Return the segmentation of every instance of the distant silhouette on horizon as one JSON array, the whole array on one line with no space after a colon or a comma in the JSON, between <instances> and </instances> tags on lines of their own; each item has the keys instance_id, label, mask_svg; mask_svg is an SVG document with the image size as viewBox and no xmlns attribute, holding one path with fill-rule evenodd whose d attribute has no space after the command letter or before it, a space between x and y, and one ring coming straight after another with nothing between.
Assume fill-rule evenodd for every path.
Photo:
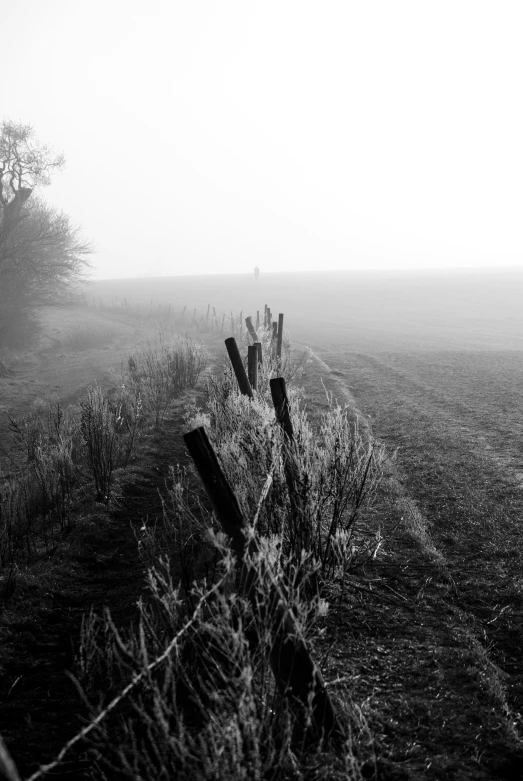
<instances>
[{"instance_id":1,"label":"distant silhouette on horizon","mask_svg":"<svg viewBox=\"0 0 523 781\"><path fill-rule=\"evenodd\" d=\"M260 270L258 266L255 266L254 268L254 272L255 280L258 281L260 273Z\"/></svg>"}]
</instances>

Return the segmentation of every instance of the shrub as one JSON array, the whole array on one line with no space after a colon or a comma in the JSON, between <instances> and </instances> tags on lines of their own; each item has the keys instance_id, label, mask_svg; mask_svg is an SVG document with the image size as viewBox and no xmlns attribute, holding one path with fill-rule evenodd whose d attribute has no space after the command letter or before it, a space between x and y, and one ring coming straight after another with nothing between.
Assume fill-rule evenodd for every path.
<instances>
[{"instance_id":1,"label":"shrub","mask_svg":"<svg viewBox=\"0 0 523 781\"><path fill-rule=\"evenodd\" d=\"M84 444L84 459L90 470L94 481L97 501L102 501L107 504L110 500L115 470L126 467L134 447L142 413L141 399L139 395L131 399L126 393L123 397L107 398L98 385L88 388L86 401L81 403L80 427Z\"/></svg>"}]
</instances>

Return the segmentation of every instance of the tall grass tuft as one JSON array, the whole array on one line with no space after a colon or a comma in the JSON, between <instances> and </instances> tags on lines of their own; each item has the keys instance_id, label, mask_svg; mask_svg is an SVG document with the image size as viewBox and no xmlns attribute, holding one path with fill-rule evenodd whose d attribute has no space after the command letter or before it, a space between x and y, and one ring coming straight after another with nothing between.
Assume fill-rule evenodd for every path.
<instances>
[{"instance_id":1,"label":"tall grass tuft","mask_svg":"<svg viewBox=\"0 0 523 781\"><path fill-rule=\"evenodd\" d=\"M130 399L126 393L124 397L108 398L97 385L88 388L86 400L81 403L80 428L84 445L83 457L92 475L96 492L96 499L107 504L110 500L115 470L126 467L134 447L142 414L141 400L139 396Z\"/></svg>"},{"instance_id":2,"label":"tall grass tuft","mask_svg":"<svg viewBox=\"0 0 523 781\"><path fill-rule=\"evenodd\" d=\"M71 328L62 340L65 346L78 350L100 347L110 344L114 339L118 333L118 329L110 324L97 324L81 323Z\"/></svg>"},{"instance_id":3,"label":"tall grass tuft","mask_svg":"<svg viewBox=\"0 0 523 781\"><path fill-rule=\"evenodd\" d=\"M78 481L79 474L76 458L80 442L73 408L65 411L56 397L45 400L36 400L31 414L17 421L11 419L9 424L13 442L13 471L0 487L0 565L7 566L19 555L31 555L38 545L44 543L46 551L53 544L55 529L64 529L69 519L72 492Z\"/></svg>"},{"instance_id":4,"label":"tall grass tuft","mask_svg":"<svg viewBox=\"0 0 523 781\"><path fill-rule=\"evenodd\" d=\"M183 338L174 335L164 328L158 331L155 338L148 341L143 348L129 356L127 364L123 372L122 383L132 395L140 394L145 408L154 418L156 426L162 421L172 401L184 390L196 384L208 360L208 355L204 345L187 337Z\"/></svg>"}]
</instances>

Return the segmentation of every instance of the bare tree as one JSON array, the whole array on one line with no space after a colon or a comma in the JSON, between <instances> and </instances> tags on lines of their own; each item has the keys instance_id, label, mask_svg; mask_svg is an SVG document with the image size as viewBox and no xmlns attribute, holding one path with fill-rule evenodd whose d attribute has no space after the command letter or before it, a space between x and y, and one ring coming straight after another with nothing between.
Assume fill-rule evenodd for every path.
<instances>
[{"instance_id":1,"label":"bare tree","mask_svg":"<svg viewBox=\"0 0 523 781\"><path fill-rule=\"evenodd\" d=\"M49 207L33 193L36 187L49 185L53 171L63 168L64 158L36 141L31 126L4 121L0 127L0 343L14 335L21 337L31 323L38 307L63 300L74 292L74 283L80 280L88 265L87 257L92 251L91 246L80 237L78 228L73 227L68 216Z\"/></svg>"}]
</instances>

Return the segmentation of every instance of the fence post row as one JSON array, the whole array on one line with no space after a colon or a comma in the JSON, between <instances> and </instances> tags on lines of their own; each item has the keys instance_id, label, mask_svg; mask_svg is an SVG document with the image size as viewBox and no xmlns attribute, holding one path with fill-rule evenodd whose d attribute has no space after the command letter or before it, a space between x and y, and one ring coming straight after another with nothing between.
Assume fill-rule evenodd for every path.
<instances>
[{"instance_id":1,"label":"fence post row","mask_svg":"<svg viewBox=\"0 0 523 781\"><path fill-rule=\"evenodd\" d=\"M203 426L184 435L185 442L202 480L204 487L225 532L231 537L233 549L244 569L240 581L246 585L247 596L253 603L255 610L259 611L260 606L256 596L256 588L258 584L270 592L270 613L267 617L271 624L272 644L270 656L271 667L281 694L297 699L306 707L312 692L312 717L319 734L325 737L344 738L344 732L339 722L319 669L312 658L286 599L284 585L278 583L268 563L263 560L259 562L259 571L252 565L243 563L246 547L251 555L260 554L256 536L252 536L248 542L247 526L234 492L229 485Z\"/></svg>"}]
</instances>

